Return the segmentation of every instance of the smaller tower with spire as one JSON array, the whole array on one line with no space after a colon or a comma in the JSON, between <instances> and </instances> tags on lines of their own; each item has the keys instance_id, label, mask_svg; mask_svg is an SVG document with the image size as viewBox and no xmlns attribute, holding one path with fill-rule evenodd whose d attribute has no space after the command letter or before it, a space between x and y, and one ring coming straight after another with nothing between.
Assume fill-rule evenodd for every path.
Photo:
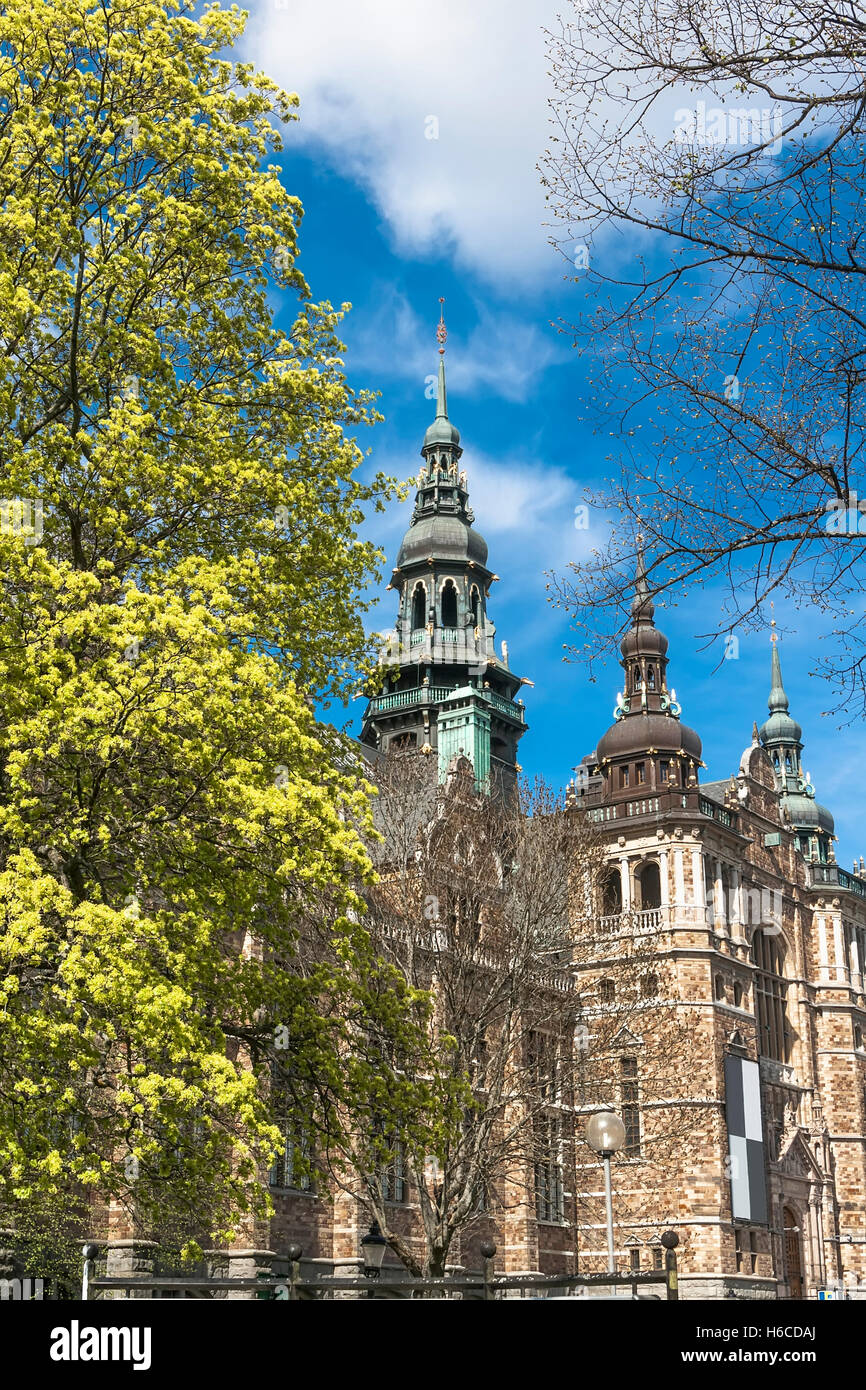
<instances>
[{"instance_id":1,"label":"smaller tower with spire","mask_svg":"<svg viewBox=\"0 0 866 1390\"><path fill-rule=\"evenodd\" d=\"M604 802L656 799L659 793L679 789L681 796L697 788L697 770L701 765L702 744L697 733L680 722L681 709L674 690L668 687L668 640L655 626L655 608L649 588L642 537L637 538L635 593L630 607L631 625L620 646L625 681L613 712L615 722L600 740L589 770L604 776Z\"/></svg>"},{"instance_id":2,"label":"smaller tower with spire","mask_svg":"<svg viewBox=\"0 0 866 1390\"><path fill-rule=\"evenodd\" d=\"M769 716L759 730L760 740L772 762L784 814L796 835L798 848L806 858L826 862L832 857L830 848L834 837L834 819L829 810L817 802L815 791L808 773L804 774L802 767L802 727L789 715L789 700L783 684L775 619L771 623L771 686L768 702Z\"/></svg>"}]
</instances>

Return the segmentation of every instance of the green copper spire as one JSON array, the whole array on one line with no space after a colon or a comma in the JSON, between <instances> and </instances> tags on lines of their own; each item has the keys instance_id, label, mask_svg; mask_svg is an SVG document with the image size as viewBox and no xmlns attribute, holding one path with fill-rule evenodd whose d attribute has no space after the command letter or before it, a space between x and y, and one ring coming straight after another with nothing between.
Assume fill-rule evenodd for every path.
<instances>
[{"instance_id":1,"label":"green copper spire","mask_svg":"<svg viewBox=\"0 0 866 1390\"><path fill-rule=\"evenodd\" d=\"M762 743L769 749L784 749L793 762L795 772L799 775L799 753L802 747L802 728L789 714L789 700L783 685L777 635L775 631L775 621L773 619L771 641L771 688L768 700L769 717L762 726L760 733Z\"/></svg>"},{"instance_id":2,"label":"green copper spire","mask_svg":"<svg viewBox=\"0 0 866 1390\"><path fill-rule=\"evenodd\" d=\"M768 701L768 707L771 714L787 712L789 708L789 701L783 686L778 646L773 633L771 665L771 689Z\"/></svg>"},{"instance_id":3,"label":"green copper spire","mask_svg":"<svg viewBox=\"0 0 866 1390\"><path fill-rule=\"evenodd\" d=\"M425 457L429 457L428 450L444 448L448 450L455 463L460 454L459 445L460 437L459 432L448 418L446 384L444 357L447 330L444 320L444 310L440 307L440 318L437 328L436 334L439 345L439 360L437 391L437 407L435 419L426 431L422 453ZM440 306L444 305L444 298L440 298ZM452 456L449 451L455 451Z\"/></svg>"},{"instance_id":4,"label":"green copper spire","mask_svg":"<svg viewBox=\"0 0 866 1390\"><path fill-rule=\"evenodd\" d=\"M802 727L789 715L789 700L783 684L777 634L773 619L771 641L771 687L768 699L769 716L760 729L760 740L774 767L784 818L796 833L798 849L808 858L827 862L834 833L833 815L815 800L815 788L802 769Z\"/></svg>"}]
</instances>

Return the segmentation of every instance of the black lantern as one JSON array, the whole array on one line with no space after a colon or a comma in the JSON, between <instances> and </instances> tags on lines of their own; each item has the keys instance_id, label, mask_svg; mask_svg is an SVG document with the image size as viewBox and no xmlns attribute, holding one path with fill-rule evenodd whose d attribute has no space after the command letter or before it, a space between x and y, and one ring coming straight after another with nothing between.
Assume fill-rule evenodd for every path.
<instances>
[{"instance_id":1,"label":"black lantern","mask_svg":"<svg viewBox=\"0 0 866 1390\"><path fill-rule=\"evenodd\" d=\"M362 1252L365 1278L374 1280L379 1279L385 1252L388 1242L382 1234L378 1221L374 1220L371 1225L368 1233L360 1241Z\"/></svg>"}]
</instances>

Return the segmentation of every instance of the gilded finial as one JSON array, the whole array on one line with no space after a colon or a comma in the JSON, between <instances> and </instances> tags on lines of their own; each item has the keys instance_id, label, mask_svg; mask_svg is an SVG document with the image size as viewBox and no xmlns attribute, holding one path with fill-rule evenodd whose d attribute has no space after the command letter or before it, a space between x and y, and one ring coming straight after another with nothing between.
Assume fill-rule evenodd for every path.
<instances>
[{"instance_id":1,"label":"gilded finial","mask_svg":"<svg viewBox=\"0 0 866 1390\"><path fill-rule=\"evenodd\" d=\"M436 335L439 346L439 354L444 356L445 344L447 337L447 329L444 320L444 297L440 297L439 301L440 305L440 319L437 326Z\"/></svg>"}]
</instances>

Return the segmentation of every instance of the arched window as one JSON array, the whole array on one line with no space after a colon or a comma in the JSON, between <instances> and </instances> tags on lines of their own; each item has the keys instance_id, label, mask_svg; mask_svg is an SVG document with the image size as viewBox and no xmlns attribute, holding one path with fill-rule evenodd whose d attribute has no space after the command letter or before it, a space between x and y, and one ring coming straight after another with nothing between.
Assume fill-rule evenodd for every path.
<instances>
[{"instance_id":1,"label":"arched window","mask_svg":"<svg viewBox=\"0 0 866 1390\"><path fill-rule=\"evenodd\" d=\"M641 671L639 665L635 664L633 668L632 688L636 691L640 690L641 686Z\"/></svg>"},{"instance_id":2,"label":"arched window","mask_svg":"<svg viewBox=\"0 0 866 1390\"><path fill-rule=\"evenodd\" d=\"M726 992L725 981L722 975L715 976L715 998L717 1002L725 1002Z\"/></svg>"},{"instance_id":3,"label":"arched window","mask_svg":"<svg viewBox=\"0 0 866 1390\"><path fill-rule=\"evenodd\" d=\"M422 584L417 584L413 593L412 600L412 630L423 628L426 624L426 590Z\"/></svg>"},{"instance_id":4,"label":"arched window","mask_svg":"<svg viewBox=\"0 0 866 1390\"><path fill-rule=\"evenodd\" d=\"M743 988L741 982L735 982L734 987L734 1005L739 1008L742 1007L743 999Z\"/></svg>"},{"instance_id":5,"label":"arched window","mask_svg":"<svg viewBox=\"0 0 866 1390\"><path fill-rule=\"evenodd\" d=\"M753 936L751 958L756 967L755 980L759 1051L763 1055L784 1063L789 1060L791 1038L787 1014L787 985L783 971L783 953L778 937L768 935L760 928Z\"/></svg>"},{"instance_id":6,"label":"arched window","mask_svg":"<svg viewBox=\"0 0 866 1390\"><path fill-rule=\"evenodd\" d=\"M647 684L649 690L655 690L655 674L654 667L650 665L647 672Z\"/></svg>"},{"instance_id":7,"label":"arched window","mask_svg":"<svg viewBox=\"0 0 866 1390\"><path fill-rule=\"evenodd\" d=\"M658 993L658 976L654 973L648 973L641 978L641 993L644 998L655 998Z\"/></svg>"},{"instance_id":8,"label":"arched window","mask_svg":"<svg viewBox=\"0 0 866 1390\"><path fill-rule=\"evenodd\" d=\"M785 752L785 767L787 772L791 772L793 769L792 764L792 760L790 752Z\"/></svg>"},{"instance_id":9,"label":"arched window","mask_svg":"<svg viewBox=\"0 0 866 1390\"><path fill-rule=\"evenodd\" d=\"M478 627L480 624L481 613L480 602L480 595L477 588L473 586L471 591L470 600L470 606L473 622L473 626Z\"/></svg>"},{"instance_id":10,"label":"arched window","mask_svg":"<svg viewBox=\"0 0 866 1390\"><path fill-rule=\"evenodd\" d=\"M855 1049L860 1050L863 1048L863 1031L861 1026L858 1024L854 1026L854 1045Z\"/></svg>"},{"instance_id":11,"label":"arched window","mask_svg":"<svg viewBox=\"0 0 866 1390\"><path fill-rule=\"evenodd\" d=\"M622 890L621 875L619 869L611 869L605 875L601 885L602 911L602 916L619 915L622 911Z\"/></svg>"},{"instance_id":12,"label":"arched window","mask_svg":"<svg viewBox=\"0 0 866 1390\"><path fill-rule=\"evenodd\" d=\"M457 626L457 592L452 580L447 580L441 595L441 622L443 627L453 628Z\"/></svg>"},{"instance_id":13,"label":"arched window","mask_svg":"<svg viewBox=\"0 0 866 1390\"><path fill-rule=\"evenodd\" d=\"M639 910L658 909L661 905L661 894L660 871L658 862L651 861L644 864L639 870L636 876L638 891L638 902Z\"/></svg>"},{"instance_id":14,"label":"arched window","mask_svg":"<svg viewBox=\"0 0 866 1390\"><path fill-rule=\"evenodd\" d=\"M608 978L603 978L599 983L599 996L601 1004L614 1004L616 996L616 987L614 981Z\"/></svg>"}]
</instances>

